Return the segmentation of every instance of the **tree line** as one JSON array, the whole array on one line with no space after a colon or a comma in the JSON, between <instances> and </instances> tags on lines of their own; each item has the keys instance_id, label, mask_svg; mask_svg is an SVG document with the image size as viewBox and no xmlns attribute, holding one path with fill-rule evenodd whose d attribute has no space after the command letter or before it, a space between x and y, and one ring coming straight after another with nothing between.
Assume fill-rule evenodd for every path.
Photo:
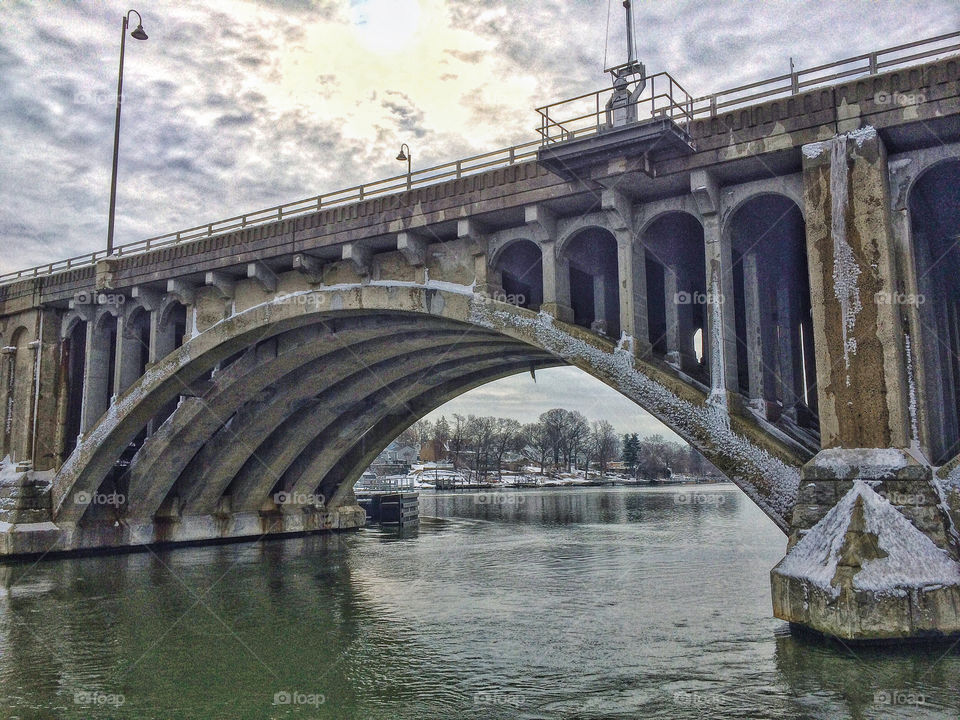
<instances>
[{"instance_id":1,"label":"tree line","mask_svg":"<svg viewBox=\"0 0 960 720\"><path fill-rule=\"evenodd\" d=\"M502 475L505 458L518 454L530 463L539 466L541 474L596 470L605 476L612 461L623 461L627 474L636 479L654 479L666 477L673 473L700 475L711 473L712 467L694 448L684 444L668 441L659 435L641 437L636 433L619 436L607 420L588 420L581 412L555 408L542 413L536 422L524 424L510 418L454 414L450 420L442 416L433 423L423 418L407 428L397 439L398 443L431 448L433 457L450 461L458 469L470 471L477 478Z\"/></svg>"}]
</instances>

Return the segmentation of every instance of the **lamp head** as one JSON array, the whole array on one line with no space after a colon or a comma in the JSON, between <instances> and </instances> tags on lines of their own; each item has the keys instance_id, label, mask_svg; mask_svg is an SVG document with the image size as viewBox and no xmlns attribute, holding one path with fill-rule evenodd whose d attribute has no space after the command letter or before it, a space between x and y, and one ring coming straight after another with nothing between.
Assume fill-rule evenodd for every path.
<instances>
[{"instance_id":1,"label":"lamp head","mask_svg":"<svg viewBox=\"0 0 960 720\"><path fill-rule=\"evenodd\" d=\"M402 148L400 152L397 156L396 159L399 161L405 161L408 159L403 149Z\"/></svg>"},{"instance_id":2,"label":"lamp head","mask_svg":"<svg viewBox=\"0 0 960 720\"><path fill-rule=\"evenodd\" d=\"M147 40L148 37L143 28L142 24L138 24L137 28L131 32L131 36L136 39L141 40Z\"/></svg>"}]
</instances>

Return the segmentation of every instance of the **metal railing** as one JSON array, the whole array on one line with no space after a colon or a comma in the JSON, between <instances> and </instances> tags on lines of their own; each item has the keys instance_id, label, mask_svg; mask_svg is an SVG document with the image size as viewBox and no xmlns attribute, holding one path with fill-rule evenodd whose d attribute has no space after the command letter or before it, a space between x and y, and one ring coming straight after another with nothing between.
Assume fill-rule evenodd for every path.
<instances>
[{"instance_id":1,"label":"metal railing","mask_svg":"<svg viewBox=\"0 0 960 720\"><path fill-rule=\"evenodd\" d=\"M615 108L608 107L608 102L615 92L610 88L599 90L537 108L541 121L538 131L544 144L566 141L587 135L597 134L607 129L642 120L663 117L682 122L686 126L693 117L693 98L669 73L663 72L645 78L646 86L638 100L626 103ZM618 113L629 117L629 122L617 122L614 116ZM627 89L632 92L639 81L633 80L627 84Z\"/></svg>"},{"instance_id":2,"label":"metal railing","mask_svg":"<svg viewBox=\"0 0 960 720\"><path fill-rule=\"evenodd\" d=\"M596 132L603 109L599 105L599 95L612 92L606 89L539 108L541 116L540 139L425 169L276 206L115 247L114 256L127 256L235 230L258 226L368 199L391 194L491 169L534 160L540 145ZM661 85L659 94L651 81L651 96L635 103L648 109L651 117L681 118L686 122L701 116L712 117L720 113L766 100L798 94L813 87L828 84L841 79L876 73L960 50L960 31L957 31L793 72L692 99L666 72L651 76L648 80L662 76L669 79L666 91ZM0 284L41 276L94 264L107 256L103 249L94 252L0 275ZM542 111L577 101L587 101L586 111L561 122ZM566 127L571 121L579 127ZM591 112L589 98L594 98ZM673 89L679 92L674 101Z\"/></svg>"},{"instance_id":3,"label":"metal railing","mask_svg":"<svg viewBox=\"0 0 960 720\"><path fill-rule=\"evenodd\" d=\"M540 142L535 140L518 145L412 172L276 206L271 207L146 239L116 246L111 257L126 257L194 240L206 238L232 231L259 226L365 200L384 196L443 181L460 178L487 170L535 160ZM51 263L0 275L0 284L47 275L72 269L91 266L108 256L104 249Z\"/></svg>"},{"instance_id":4,"label":"metal railing","mask_svg":"<svg viewBox=\"0 0 960 720\"><path fill-rule=\"evenodd\" d=\"M828 84L842 79L865 75L873 75L890 68L912 64L920 60L960 51L960 30L914 42L900 45L789 73L717 92L694 99L693 116L705 115L712 116L737 108L755 104L760 100L767 100L799 94L813 87Z\"/></svg>"}]
</instances>

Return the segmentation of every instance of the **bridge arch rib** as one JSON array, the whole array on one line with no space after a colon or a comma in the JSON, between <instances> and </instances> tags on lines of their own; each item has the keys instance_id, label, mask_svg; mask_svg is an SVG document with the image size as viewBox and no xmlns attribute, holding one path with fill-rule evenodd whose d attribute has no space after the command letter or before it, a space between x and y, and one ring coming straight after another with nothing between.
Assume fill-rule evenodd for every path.
<instances>
[{"instance_id":1,"label":"bridge arch rib","mask_svg":"<svg viewBox=\"0 0 960 720\"><path fill-rule=\"evenodd\" d=\"M627 336L619 344L540 314L473 294L469 287L427 283L324 288L295 294L312 297L312 302L293 302L288 294L236 314L199 333L154 365L118 398L57 473L52 493L55 523L73 529L98 520L97 514L78 501L78 495L96 492L110 475L117 459L158 410L183 395L178 408L142 446L123 477L113 479L130 497L125 516L132 526L146 526L153 517L179 513L262 512L276 489L306 493L320 492L333 502L343 501L367 458L420 416L471 387L533 367L574 364L640 404L700 450L743 489L783 529L795 502L799 466L807 457L803 448L770 433L748 413L707 404L704 392L667 369L636 359ZM225 359L240 355L228 367L212 373Z\"/></svg>"}]
</instances>

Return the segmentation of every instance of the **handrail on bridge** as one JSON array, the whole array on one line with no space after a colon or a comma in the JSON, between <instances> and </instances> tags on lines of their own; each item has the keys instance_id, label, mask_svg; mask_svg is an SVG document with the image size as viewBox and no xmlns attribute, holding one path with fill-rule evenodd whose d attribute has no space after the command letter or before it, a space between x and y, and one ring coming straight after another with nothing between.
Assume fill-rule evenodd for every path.
<instances>
[{"instance_id":1,"label":"handrail on bridge","mask_svg":"<svg viewBox=\"0 0 960 720\"><path fill-rule=\"evenodd\" d=\"M631 117L630 122L661 117L682 121L686 127L693 118L692 112L694 99L669 73L663 72L644 77L646 87L638 100L620 106L615 110L608 107L607 100L613 93L611 87L553 103L536 109L542 120L538 131L544 144L567 141L580 136L600 133L606 129L625 124L614 121L614 113L620 112ZM631 92L639 81L635 79L626 84ZM556 120L559 112L563 120Z\"/></svg>"},{"instance_id":2,"label":"handrail on bridge","mask_svg":"<svg viewBox=\"0 0 960 720\"><path fill-rule=\"evenodd\" d=\"M405 174L323 194L166 234L116 246L114 256L132 255L244 228L253 227L394 193L490 169L535 160L538 146L596 132L602 127L600 97L606 89L538 108L541 117L540 138L526 143L415 171L409 177ZM871 74L931 57L960 50L960 30L739 86L692 99L667 72L651 76L650 96L636 102L638 118L642 108L648 108L650 117L682 118L684 123L701 116L714 117L721 112L755 103L759 100L794 95L815 86L858 75ZM0 274L0 285L18 280L49 275L74 268L90 266L107 257L104 249L30 268ZM549 109L579 101L587 102L587 111L561 121L548 116ZM656 92L655 78L660 78L660 92ZM588 98L595 98L591 113Z\"/></svg>"}]
</instances>

